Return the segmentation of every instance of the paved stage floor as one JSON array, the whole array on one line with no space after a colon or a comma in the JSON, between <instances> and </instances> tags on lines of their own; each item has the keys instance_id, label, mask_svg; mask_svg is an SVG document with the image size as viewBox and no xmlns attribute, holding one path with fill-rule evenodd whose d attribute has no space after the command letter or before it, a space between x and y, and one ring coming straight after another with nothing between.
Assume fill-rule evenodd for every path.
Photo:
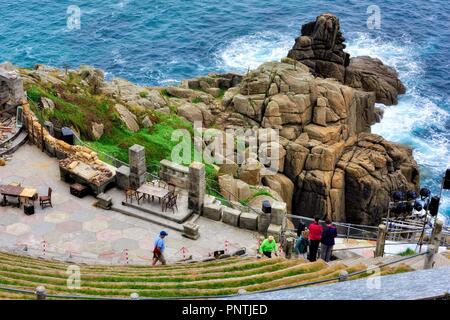
<instances>
[{"instance_id":1,"label":"paved stage floor","mask_svg":"<svg viewBox=\"0 0 450 320\"><path fill-rule=\"evenodd\" d=\"M12 158L5 167L0 167L0 185L16 181L24 186L36 187L41 195L46 194L49 186L53 189L53 208L40 209L38 200L35 202L36 212L33 216L25 216L23 208L0 207L0 250L5 251L20 250L27 245L29 254L43 255L42 246L44 240L48 243L46 257L64 258L70 254L78 260L90 263L125 263L124 250L128 248L130 263L149 263L154 240L162 228L158 225L119 213L94 207L95 198L91 196L80 199L69 194L69 184L60 180L57 158L49 157L34 146L26 144L13 154ZM170 263L184 258L179 249L186 247L194 258L206 257L212 251L224 248L225 241L229 241L231 250L236 250L245 246L250 254L256 254L257 240L256 233L233 227L201 217L196 221L200 226L200 237L197 241L185 238L178 232L168 229L167 248L167 257ZM113 199L113 201L121 201L124 199Z\"/></svg>"}]
</instances>

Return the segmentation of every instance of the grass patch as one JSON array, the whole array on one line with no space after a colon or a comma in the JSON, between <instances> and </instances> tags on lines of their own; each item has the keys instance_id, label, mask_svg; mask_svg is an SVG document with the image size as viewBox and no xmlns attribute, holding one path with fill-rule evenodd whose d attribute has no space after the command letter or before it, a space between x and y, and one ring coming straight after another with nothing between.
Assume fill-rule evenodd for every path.
<instances>
[{"instance_id":1,"label":"grass patch","mask_svg":"<svg viewBox=\"0 0 450 320\"><path fill-rule=\"evenodd\" d=\"M253 195L246 199L240 201L241 204L245 206L248 206L251 201L255 198L259 196L267 196L273 198L275 201L276 199L268 190L264 189L260 189L253 194Z\"/></svg>"},{"instance_id":2,"label":"grass patch","mask_svg":"<svg viewBox=\"0 0 450 320\"><path fill-rule=\"evenodd\" d=\"M398 254L401 256L408 256L415 255L416 253L416 251L409 248L406 249L406 250Z\"/></svg>"}]
</instances>

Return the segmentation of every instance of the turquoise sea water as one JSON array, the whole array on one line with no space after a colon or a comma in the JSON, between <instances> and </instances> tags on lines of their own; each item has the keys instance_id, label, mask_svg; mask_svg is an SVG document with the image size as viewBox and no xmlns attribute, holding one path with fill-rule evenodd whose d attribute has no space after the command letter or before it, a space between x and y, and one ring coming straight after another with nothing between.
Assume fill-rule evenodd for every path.
<instances>
[{"instance_id":1,"label":"turquoise sea water","mask_svg":"<svg viewBox=\"0 0 450 320\"><path fill-rule=\"evenodd\" d=\"M435 194L439 191L440 180L450 163L450 61L450 11L446 0L423 1L413 0L363 1L239 0L214 1L210 0L150 0L98 0L94 1L2 0L0 4L0 61L7 60L22 66L44 63L60 67L66 64L75 67L81 64L90 64L105 70L108 77L119 76L141 84L166 85L187 78L216 71L244 71L268 60L277 60L286 55L299 31L301 24L314 19L320 13L328 11L338 15L348 44L347 50L353 55L368 55L378 57L386 63L396 67L408 90L397 106L387 107L382 122L373 127L373 131L391 140L411 145L414 149L414 155L421 167L422 186L430 187ZM367 26L367 8L371 5L379 5L381 16L381 29L370 30ZM67 25L67 8L73 4L81 8L80 29L68 30ZM450 217L450 191L443 194L441 213Z\"/></svg>"}]
</instances>

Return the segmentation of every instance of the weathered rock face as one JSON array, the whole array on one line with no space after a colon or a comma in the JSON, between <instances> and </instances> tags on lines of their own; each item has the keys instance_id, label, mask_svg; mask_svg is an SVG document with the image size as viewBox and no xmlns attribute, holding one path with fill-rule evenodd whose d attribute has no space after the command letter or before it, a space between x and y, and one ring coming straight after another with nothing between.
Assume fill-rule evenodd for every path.
<instances>
[{"instance_id":1,"label":"weathered rock face","mask_svg":"<svg viewBox=\"0 0 450 320\"><path fill-rule=\"evenodd\" d=\"M399 79L396 71L392 68L383 64L380 60L366 56L355 57L350 60L350 65L346 68L345 83L351 87L368 91L375 92L377 102L387 105L396 104L398 103L397 95L406 93L406 89Z\"/></svg>"},{"instance_id":2,"label":"weathered rock face","mask_svg":"<svg viewBox=\"0 0 450 320\"><path fill-rule=\"evenodd\" d=\"M344 52L345 45L344 42L345 40L340 30L340 26L339 19L335 16L331 14L323 14L317 18L315 22L310 22L302 26L301 32L301 36L297 38L294 47L289 51L288 57L300 61L312 69L312 71L319 75L336 79L343 83L345 79L345 69L349 64L349 54Z\"/></svg>"},{"instance_id":3,"label":"weathered rock face","mask_svg":"<svg viewBox=\"0 0 450 320\"><path fill-rule=\"evenodd\" d=\"M0 64L0 110L5 106L16 106L21 104L25 102L25 97L22 80L19 74L14 70L13 66L9 63Z\"/></svg>"},{"instance_id":4,"label":"weathered rock face","mask_svg":"<svg viewBox=\"0 0 450 320\"><path fill-rule=\"evenodd\" d=\"M239 87L239 92L234 95L226 110L227 114L241 114L241 121L246 122L248 127L254 126L267 128L267 130L280 129L281 136L277 138L283 152L284 165L279 166L279 173L265 176L264 170L252 171L245 166L239 168L240 179L254 185L262 183L278 193L287 203L292 196L292 213L310 216L318 215L328 216L335 220L360 223L377 224L386 213L391 192L400 188L417 189L419 184L418 170L410 148L391 143L376 135L370 134L370 126L380 120L382 113L375 107L376 93L352 88L332 79L314 78L307 67L290 59L285 59L282 63L275 62L265 63L244 77ZM227 117L222 124L224 128L241 124L235 122L234 117ZM292 189L284 178L289 179L292 183Z\"/></svg>"},{"instance_id":5,"label":"weathered rock face","mask_svg":"<svg viewBox=\"0 0 450 320\"><path fill-rule=\"evenodd\" d=\"M114 107L115 109L118 113L122 121L130 131L136 132L139 130L139 126L137 121L137 117L124 106L120 104L116 104Z\"/></svg>"},{"instance_id":6,"label":"weathered rock face","mask_svg":"<svg viewBox=\"0 0 450 320\"><path fill-rule=\"evenodd\" d=\"M352 87L366 91L375 93L376 101L388 105L397 104L397 95L405 93L405 88L399 79L397 72L393 69L383 64L380 60L369 57L356 57L350 59L350 55L344 51L345 47L344 43L345 39L341 33L339 19L330 13L319 15L314 22L310 22L302 26L301 32L301 36L297 38L293 47L289 52L288 57L299 61L308 66L315 75L327 78L333 78Z\"/></svg>"}]
</instances>

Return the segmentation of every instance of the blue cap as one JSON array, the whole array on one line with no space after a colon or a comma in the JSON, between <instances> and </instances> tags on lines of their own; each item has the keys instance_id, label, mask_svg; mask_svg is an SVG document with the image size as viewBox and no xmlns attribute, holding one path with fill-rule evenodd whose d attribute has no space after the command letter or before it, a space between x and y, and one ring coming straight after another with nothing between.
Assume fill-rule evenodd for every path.
<instances>
[{"instance_id":1,"label":"blue cap","mask_svg":"<svg viewBox=\"0 0 450 320\"><path fill-rule=\"evenodd\" d=\"M166 236L169 234L165 231L161 231L160 234L160 236Z\"/></svg>"}]
</instances>

